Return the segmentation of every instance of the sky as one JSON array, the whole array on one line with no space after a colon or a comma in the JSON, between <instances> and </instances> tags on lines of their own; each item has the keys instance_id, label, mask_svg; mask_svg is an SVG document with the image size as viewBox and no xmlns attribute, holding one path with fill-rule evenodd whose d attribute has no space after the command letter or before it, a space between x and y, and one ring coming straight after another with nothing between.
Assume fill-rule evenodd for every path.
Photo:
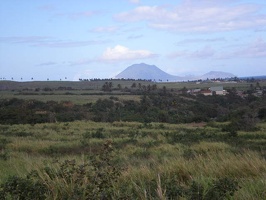
<instances>
[{"instance_id":1,"label":"sky","mask_svg":"<svg viewBox=\"0 0 266 200\"><path fill-rule=\"evenodd\" d=\"M28 81L33 80L73 80L99 78L112 78L132 64L145 63L156 66L168 73L176 76L201 75L211 71L220 71L232 73L237 77L266 75L266 0L260 0L74 0L0 0L0 80Z\"/></svg>"}]
</instances>

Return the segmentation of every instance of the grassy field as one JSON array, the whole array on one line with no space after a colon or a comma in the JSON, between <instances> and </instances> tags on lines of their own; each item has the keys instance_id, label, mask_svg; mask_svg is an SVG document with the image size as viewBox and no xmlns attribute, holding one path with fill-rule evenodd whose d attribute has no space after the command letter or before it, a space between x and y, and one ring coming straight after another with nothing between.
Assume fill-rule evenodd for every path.
<instances>
[{"instance_id":1,"label":"grassy field","mask_svg":"<svg viewBox=\"0 0 266 200\"><path fill-rule=\"evenodd\" d=\"M54 123L7 125L0 124L0 199L11 199L11 192L38 191L44 187L50 191L44 194L47 196L38 199L182 199L248 199L266 199L266 121L258 123L256 131L250 132L238 131L233 134L222 129L230 122L193 123L181 124L153 123L121 122L104 123L88 121L75 121L73 122L60 122ZM100 89L106 81L89 81L72 82L68 81L22 82L0 81L0 99L7 99L16 98L29 100L33 99L45 102L50 101L70 101L76 104L94 103L100 98L117 97L121 100L132 100L139 101L142 96L116 89L110 92L104 92ZM250 87L250 83L209 83L197 84L192 82L176 83L159 83L135 81L144 86L156 84L159 89L166 87L168 91L172 89L173 93L185 87L189 89L196 88L205 88L222 85L226 90L234 87L238 90L246 90ZM111 80L115 89L120 83L121 88L130 88L134 81L116 81ZM266 86L265 81L259 83L261 87ZM1 196L4 191L8 194L5 198ZM34 178L29 180L28 176Z\"/></svg>"},{"instance_id":2,"label":"grassy field","mask_svg":"<svg viewBox=\"0 0 266 200\"><path fill-rule=\"evenodd\" d=\"M4 91L0 92L0 99L7 99L16 98L26 100L30 100L32 99L44 102L51 101L61 102L64 101L70 101L74 103L79 105L89 103L93 103L97 101L97 100L101 98L103 99L112 97L116 97L122 100L132 100L139 101L140 99L140 95L131 95L115 93L111 94L99 93L98 91L98 94L92 93L94 94L86 93L82 93L85 91L71 91L71 93L67 92L57 91L52 93L48 92L42 92L33 94L29 94L25 93L21 94L17 92L7 91Z\"/></svg>"},{"instance_id":3,"label":"grassy field","mask_svg":"<svg viewBox=\"0 0 266 200\"><path fill-rule=\"evenodd\" d=\"M113 88L117 88L118 84L120 84L121 88L131 88L133 83L144 85L151 85L156 84L157 88L161 88L165 87L168 89L179 90L185 87L188 89L206 89L210 87L217 86L222 86L226 89L236 88L238 90L247 90L250 86L251 83L244 82L236 83L225 82L196 84L195 82L163 82L165 83L157 82L159 83L144 81L128 81L108 80L106 81L81 81L77 82L71 81L40 81L24 82L4 81L0 81L0 99L5 99L16 98L28 100L33 99L45 102L50 101L55 101L59 102L64 101L70 101L76 104L83 104L95 102L98 98L109 98L110 96L117 97L122 100L139 100L141 96L137 95L133 95L126 92L122 92L118 90L114 90L111 92L105 92L101 91L102 87L105 82L112 82ZM260 87L266 86L266 81L260 81ZM64 90L57 90L61 87L62 88L67 88ZM48 88L52 91L43 91ZM254 87L257 83L253 83Z\"/></svg>"},{"instance_id":4,"label":"grassy field","mask_svg":"<svg viewBox=\"0 0 266 200\"><path fill-rule=\"evenodd\" d=\"M0 81L0 88L2 89L15 90L21 90L26 88L30 90L34 90L37 88L47 88L56 89L60 87L70 87L75 90L101 90L101 89L105 82L112 82L114 89L119 83L123 88L126 87L131 87L132 83L135 82L140 83L143 85L153 84L153 82L143 81L136 81L116 80L100 80L96 81L35 81L25 82L5 81Z\"/></svg>"},{"instance_id":5,"label":"grassy field","mask_svg":"<svg viewBox=\"0 0 266 200\"><path fill-rule=\"evenodd\" d=\"M201 84L197 84L194 82L157 82L141 81L135 80L137 81L125 80L101 80L97 81L34 81L26 82L4 81L0 81L0 90L21 90L25 89L34 90L37 88L43 89L44 88L58 89L60 87L70 87L75 90L101 90L101 89L105 82L112 82L113 88L117 88L118 84L120 84L122 88L128 87L129 89L133 83L144 85L151 85L156 84L160 88L164 87L164 85L168 89L181 89L185 87L189 89L194 88L207 88L215 86L224 86L224 88L230 88L234 87L237 89L247 89L251 84L256 85L256 82L251 83L246 81L240 82L202 82ZM266 81L259 81L260 87L266 86Z\"/></svg>"},{"instance_id":6,"label":"grassy field","mask_svg":"<svg viewBox=\"0 0 266 200\"><path fill-rule=\"evenodd\" d=\"M218 179L227 177L236 181L239 186L232 199L265 199L266 177L266 123L259 123L257 132L239 132L235 138L220 130L223 124L214 123L209 124L172 124L154 123L146 124L131 122L98 123L87 121L77 121L69 123L57 123L26 125L0 125L0 146L1 150L0 169L0 179L2 183L11 175L24 176L34 169L40 170L46 166L57 168L60 161L74 159L79 163L84 163L89 156L97 154L106 141L112 141L114 165L119 167L121 174L114 186L116 191L112 194L114 199L130 196L134 199L159 199L171 197L178 192L185 193L183 188L190 188L192 183L197 183L202 189L203 195L207 195L213 181ZM178 196L182 199L186 197Z\"/></svg>"}]
</instances>

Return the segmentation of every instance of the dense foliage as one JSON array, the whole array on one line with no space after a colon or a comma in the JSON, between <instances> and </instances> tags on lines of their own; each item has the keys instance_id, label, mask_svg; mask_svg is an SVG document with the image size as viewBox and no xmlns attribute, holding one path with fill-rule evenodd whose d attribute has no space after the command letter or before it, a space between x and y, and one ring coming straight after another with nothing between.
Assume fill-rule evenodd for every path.
<instances>
[{"instance_id":1,"label":"dense foliage","mask_svg":"<svg viewBox=\"0 0 266 200\"><path fill-rule=\"evenodd\" d=\"M176 93L164 90L157 91L143 94L140 101L134 100L121 100L116 97L111 97L107 99L103 98L98 99L95 103L90 103L82 105L76 105L68 101L56 102L54 101L42 102L34 100L6 99L0 101L0 124L23 124L27 123L32 124L50 122L68 122L76 120L91 120L99 122L127 121L150 122L185 123L195 122L222 121L239 121L249 126L259 120L264 120L266 115L265 113L266 103L265 96L257 97L250 95L244 99L232 92L225 96L206 96L200 95L196 96L190 95L177 95Z\"/></svg>"}]
</instances>

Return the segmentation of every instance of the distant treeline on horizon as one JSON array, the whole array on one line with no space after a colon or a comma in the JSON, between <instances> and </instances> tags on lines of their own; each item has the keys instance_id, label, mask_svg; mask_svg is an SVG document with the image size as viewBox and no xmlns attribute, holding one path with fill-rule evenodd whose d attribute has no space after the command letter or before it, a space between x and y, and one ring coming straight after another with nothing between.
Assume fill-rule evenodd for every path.
<instances>
[{"instance_id":1,"label":"distant treeline on horizon","mask_svg":"<svg viewBox=\"0 0 266 200\"><path fill-rule=\"evenodd\" d=\"M160 80L162 79L157 80L147 79L142 79L124 78L96 78L82 79L78 79L78 81L117 81L121 80L126 81L137 81L154 82L192 82L202 81L211 80L227 80L232 81L241 80L245 80L249 82L251 82L255 80L266 80L266 75L262 75L260 76L253 76L239 77L223 78L215 78L194 80L190 80L184 81L185 80L176 81ZM16 81L12 79L0 78L0 81ZM55 80L50 80L48 79L44 81L57 81ZM31 81L38 81L40 80L35 80L31 79ZM59 80L62 81L62 79Z\"/></svg>"},{"instance_id":2,"label":"distant treeline on horizon","mask_svg":"<svg viewBox=\"0 0 266 200\"><path fill-rule=\"evenodd\" d=\"M261 75L263 76L255 76L241 77L238 78L242 79L251 79L262 80L266 79L266 75Z\"/></svg>"}]
</instances>

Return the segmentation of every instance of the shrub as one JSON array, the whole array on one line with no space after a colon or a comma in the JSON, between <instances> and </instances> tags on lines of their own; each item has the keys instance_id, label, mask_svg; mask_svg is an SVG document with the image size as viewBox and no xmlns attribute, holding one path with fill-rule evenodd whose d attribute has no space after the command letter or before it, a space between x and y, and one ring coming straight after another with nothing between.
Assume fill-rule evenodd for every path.
<instances>
[{"instance_id":1,"label":"shrub","mask_svg":"<svg viewBox=\"0 0 266 200\"><path fill-rule=\"evenodd\" d=\"M102 139L106 137L105 136L103 132L104 130L104 128L98 128L96 131L91 133L91 137L94 138Z\"/></svg>"},{"instance_id":2,"label":"shrub","mask_svg":"<svg viewBox=\"0 0 266 200\"><path fill-rule=\"evenodd\" d=\"M15 176L10 176L5 183L0 186L0 199L10 199L9 196L12 199L18 199L22 200L33 199L39 200L40 199L45 199L45 195L47 191L47 189L43 183L41 183L38 179L37 181L33 180L30 176L25 178L23 178Z\"/></svg>"},{"instance_id":3,"label":"shrub","mask_svg":"<svg viewBox=\"0 0 266 200\"><path fill-rule=\"evenodd\" d=\"M119 168L114 165L112 152L113 150L111 141L106 141L103 148L99 154L89 157L89 162L85 164L79 164L74 160L66 160L57 166L53 166L51 167L47 166L39 170L31 171L26 178L14 176L9 177L7 181L0 186L0 199L47 199L45 198L54 199L111 199L113 195L114 191L113 183L116 182L121 173L121 168Z\"/></svg>"},{"instance_id":4,"label":"shrub","mask_svg":"<svg viewBox=\"0 0 266 200\"><path fill-rule=\"evenodd\" d=\"M233 196L236 191L240 188L235 180L228 178L219 178L221 179L211 181L207 187L206 187L202 184L195 181L191 181L193 182L187 187L181 185L175 184L171 184L172 182L168 183L166 187L166 197L172 199L179 199L180 197L184 197L185 199L192 200L196 200L194 199L201 200L219 200L228 199Z\"/></svg>"},{"instance_id":5,"label":"shrub","mask_svg":"<svg viewBox=\"0 0 266 200\"><path fill-rule=\"evenodd\" d=\"M205 199L209 200L214 199L220 200L224 199L228 199L231 195L232 197L236 191L240 188L235 180L228 178L220 178L212 183L209 188L205 197Z\"/></svg>"},{"instance_id":6,"label":"shrub","mask_svg":"<svg viewBox=\"0 0 266 200\"><path fill-rule=\"evenodd\" d=\"M193 200L201 200L205 199L203 197L204 188L201 184L194 181L193 181L190 187L187 192L187 194L188 198L186 199Z\"/></svg>"},{"instance_id":7,"label":"shrub","mask_svg":"<svg viewBox=\"0 0 266 200\"><path fill-rule=\"evenodd\" d=\"M5 160L7 160L8 156L8 154L6 150L6 147L8 143L10 143L10 141L8 141L8 140L4 138L0 138L0 159Z\"/></svg>"},{"instance_id":8,"label":"shrub","mask_svg":"<svg viewBox=\"0 0 266 200\"><path fill-rule=\"evenodd\" d=\"M144 190L145 193L142 198L137 199L176 199L199 200L218 200L231 199L236 191L240 188L235 180L228 178L222 178L215 180L210 180L209 184L205 184L195 181L185 183L181 181L178 173L175 174L170 174L170 176L166 176L162 174L158 175L158 179L156 182L155 178L150 178L148 181L144 180L144 186L140 183L134 183L137 185L142 185L142 186L138 186L136 191L132 191L131 198L133 195L135 200L140 194Z\"/></svg>"}]
</instances>

